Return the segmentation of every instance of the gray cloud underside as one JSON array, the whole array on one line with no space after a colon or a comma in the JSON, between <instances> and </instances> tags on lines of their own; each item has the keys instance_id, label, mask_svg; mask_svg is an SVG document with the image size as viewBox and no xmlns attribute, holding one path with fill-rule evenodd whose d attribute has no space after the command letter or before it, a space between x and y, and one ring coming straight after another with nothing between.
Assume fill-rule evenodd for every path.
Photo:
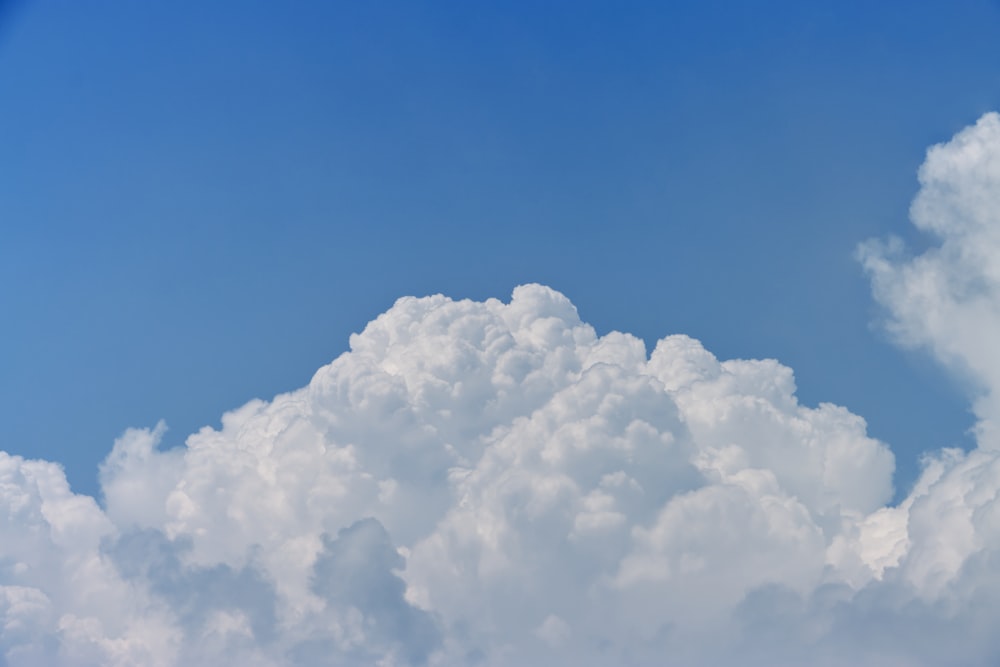
<instances>
[{"instance_id":1,"label":"gray cloud underside","mask_svg":"<svg viewBox=\"0 0 1000 667\"><path fill-rule=\"evenodd\" d=\"M947 143L929 150L913 212L913 223L939 240L927 253L909 258L898 241L867 243L859 252L893 333L906 345L926 348L968 382L979 421L976 450L943 450L927 458L915 490L897 506L889 506L894 459L887 446L867 436L864 419L834 405L799 405L791 370L774 361L719 360L690 337L669 335L648 354L643 341L617 331L599 338L564 296L538 284L517 287L509 303L456 301L440 296L402 299L350 340L350 351L318 371L307 387L226 413L220 429L202 428L180 450L157 449L164 428L129 430L118 440L101 469L103 501L72 494L57 464L0 454L0 665L663 665L983 665L1000 660L1000 641L990 623L1000 609L1000 469L997 422L1000 408L1000 117L991 113Z\"/></svg>"}]
</instances>

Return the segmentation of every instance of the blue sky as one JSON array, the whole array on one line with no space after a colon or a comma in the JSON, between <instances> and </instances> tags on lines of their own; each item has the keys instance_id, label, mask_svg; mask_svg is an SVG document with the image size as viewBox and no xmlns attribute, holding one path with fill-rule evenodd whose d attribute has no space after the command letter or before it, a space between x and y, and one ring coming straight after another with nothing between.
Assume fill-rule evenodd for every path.
<instances>
[{"instance_id":1,"label":"blue sky","mask_svg":"<svg viewBox=\"0 0 1000 667\"><path fill-rule=\"evenodd\" d=\"M995 2L520 2L0 1L0 665L395 665L399 667L611 665L933 667L1000 663L1000 439L1000 6Z\"/></svg>"},{"instance_id":2,"label":"blue sky","mask_svg":"<svg viewBox=\"0 0 1000 667\"><path fill-rule=\"evenodd\" d=\"M794 369L802 402L832 401L868 419L870 434L889 443L897 455L899 487L912 483L920 451L967 442L972 421L963 389L921 354L901 352L876 325L879 314L854 252L858 242L895 233L921 246L906 217L925 150L1000 104L1000 8L990 2L773 2L742 6L717 2L622 3L435 3L95 2L20 2L0 14L0 394L3 450L62 462L75 490L96 494L96 467L125 428L167 421L169 447L234 406L304 385L316 369L347 349L347 338L404 294L507 299L515 285L537 281L564 292L598 331L627 330L652 344L667 333L694 335L720 358L776 358Z\"/></svg>"}]
</instances>

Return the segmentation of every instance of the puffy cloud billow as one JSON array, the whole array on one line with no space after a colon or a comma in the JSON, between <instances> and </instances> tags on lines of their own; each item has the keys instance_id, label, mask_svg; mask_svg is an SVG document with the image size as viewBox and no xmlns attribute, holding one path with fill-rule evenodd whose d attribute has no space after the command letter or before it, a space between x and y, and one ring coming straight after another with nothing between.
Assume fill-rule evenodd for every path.
<instances>
[{"instance_id":1,"label":"puffy cloud billow","mask_svg":"<svg viewBox=\"0 0 1000 667\"><path fill-rule=\"evenodd\" d=\"M402 299L350 340L350 350L317 372L307 387L227 412L219 429L203 428L178 449L160 450L163 427L125 431L101 467L101 501L72 493L58 465L0 453L0 664L9 665L642 665L984 665L1000 661L1000 640L991 625L1000 609L1000 296L1000 117L992 113L927 155L912 220L940 241L923 255L908 257L898 241L865 244L860 253L892 330L904 344L926 348L975 387L979 443L974 451L944 450L929 456L910 496L890 507L894 461L890 448L867 435L864 419L838 406L798 404L792 371L775 361L719 360L694 339L680 335L665 337L649 352L642 340L621 332L598 337L565 296L540 285L519 286L508 303L455 301L442 296Z\"/></svg>"}]
</instances>

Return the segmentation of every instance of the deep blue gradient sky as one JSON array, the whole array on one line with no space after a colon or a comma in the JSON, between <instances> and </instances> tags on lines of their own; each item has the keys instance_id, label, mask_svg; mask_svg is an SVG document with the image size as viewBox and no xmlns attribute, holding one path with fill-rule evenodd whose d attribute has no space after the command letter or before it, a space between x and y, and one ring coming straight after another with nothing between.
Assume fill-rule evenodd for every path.
<instances>
[{"instance_id":1,"label":"deep blue gradient sky","mask_svg":"<svg viewBox=\"0 0 1000 667\"><path fill-rule=\"evenodd\" d=\"M964 432L972 423L962 390L920 354L899 351L880 330L866 280L852 254L858 241L894 233L920 246L906 219L924 151L1000 104L1000 7L991 2L524 2L21 2L0 12L0 449L62 462L75 489L96 494L96 467L124 428L168 421L168 446L247 400L303 386L317 368L346 349L348 336L403 295L441 292L454 297L508 297L515 284L540 281L564 292L601 334L616 328L654 342L670 332L691 334L719 357L775 357L795 370L802 402L832 401L867 418L871 434L889 442L898 456L898 487L912 482L919 451L968 442Z\"/></svg>"}]
</instances>

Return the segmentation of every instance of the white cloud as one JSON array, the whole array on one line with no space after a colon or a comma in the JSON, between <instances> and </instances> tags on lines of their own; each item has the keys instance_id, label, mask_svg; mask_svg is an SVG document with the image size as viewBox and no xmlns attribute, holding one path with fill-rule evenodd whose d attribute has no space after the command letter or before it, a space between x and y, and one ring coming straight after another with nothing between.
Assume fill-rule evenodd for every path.
<instances>
[{"instance_id":1,"label":"white cloud","mask_svg":"<svg viewBox=\"0 0 1000 667\"><path fill-rule=\"evenodd\" d=\"M938 235L940 246L907 260L896 245L868 244L862 254L895 333L908 344L925 346L976 383L982 442L973 453L946 450L930 456L914 492L891 508L893 457L887 446L867 436L863 419L835 405L800 406L791 370L774 361L718 360L691 337L667 336L648 356L644 342L621 332L599 337L563 295L536 284L516 288L510 303L404 298L351 339L351 350L323 368L300 390L243 406L170 452L157 449L164 428L126 431L101 468L102 504L71 493L57 465L0 454L0 665L106 665L418 665L662 664L665 655L683 665L921 665L988 664L1000 656L1000 645L987 620L1000 609L1000 453L991 443L1000 370L989 335L1000 330L999 254L1000 118L992 115L929 154L914 212L915 224Z\"/></svg>"},{"instance_id":2,"label":"white cloud","mask_svg":"<svg viewBox=\"0 0 1000 667\"><path fill-rule=\"evenodd\" d=\"M865 244L859 253L872 279L875 297L888 311L890 330L906 345L928 349L937 359L962 376L976 393L974 409L980 420L980 447L1000 447L996 425L1000 419L1000 347L995 344L1000 327L1000 125L1000 115L991 112L947 143L932 147L919 173L921 188L911 207L911 218L917 228L932 235L938 244L917 257L907 256L899 239Z\"/></svg>"}]
</instances>

